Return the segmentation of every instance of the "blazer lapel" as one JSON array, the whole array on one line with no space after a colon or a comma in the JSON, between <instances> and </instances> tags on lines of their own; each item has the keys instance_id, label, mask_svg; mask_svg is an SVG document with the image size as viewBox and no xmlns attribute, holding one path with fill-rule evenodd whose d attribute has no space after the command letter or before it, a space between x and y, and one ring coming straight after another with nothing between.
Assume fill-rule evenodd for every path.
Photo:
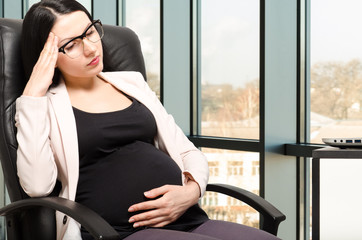
<instances>
[{"instance_id":1,"label":"blazer lapel","mask_svg":"<svg viewBox=\"0 0 362 240\"><path fill-rule=\"evenodd\" d=\"M61 82L58 86L49 90L49 97L52 103L58 124L61 135L62 140L65 159L64 159L67 170L68 176L68 187L69 185L68 193L70 199L75 199L76 190L77 186L79 171L79 161L78 144L76 124L72 107L68 93L65 86L64 82Z\"/></svg>"},{"instance_id":2,"label":"blazer lapel","mask_svg":"<svg viewBox=\"0 0 362 240\"><path fill-rule=\"evenodd\" d=\"M126 71L122 72L109 72L105 73L101 72L100 75L103 79L110 83L118 89L130 96L134 97L135 98L143 104L157 117L157 114L155 114L155 109L154 105L150 102L150 100L149 96L146 96L143 90L139 89L141 88L135 84L136 79L137 77L142 78L141 81L145 81L144 80L141 74L137 72L133 72Z\"/></svg>"}]
</instances>

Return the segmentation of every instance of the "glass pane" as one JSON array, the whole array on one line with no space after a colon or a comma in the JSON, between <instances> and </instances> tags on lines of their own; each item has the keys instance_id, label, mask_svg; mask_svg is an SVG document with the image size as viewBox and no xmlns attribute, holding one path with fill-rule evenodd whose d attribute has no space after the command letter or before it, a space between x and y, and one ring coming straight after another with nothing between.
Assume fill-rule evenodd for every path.
<instances>
[{"instance_id":1,"label":"glass pane","mask_svg":"<svg viewBox=\"0 0 362 240\"><path fill-rule=\"evenodd\" d=\"M29 8L34 4L38 2L40 2L40 0L29 0L27 1L28 3Z\"/></svg>"},{"instance_id":2,"label":"glass pane","mask_svg":"<svg viewBox=\"0 0 362 240\"><path fill-rule=\"evenodd\" d=\"M24 1L25 11L26 13L30 7L34 4L38 2L40 2L40 0L22 0ZM80 3L91 13L91 0L76 0Z\"/></svg>"},{"instance_id":3,"label":"glass pane","mask_svg":"<svg viewBox=\"0 0 362 240\"><path fill-rule=\"evenodd\" d=\"M244 152L204 148L202 150L208 159L210 175L209 183L225 183L245 189L259 195L259 153ZM202 207L208 214L211 219L230 221L239 223L254 227L259 227L259 213L244 203L238 200L219 193L210 192L206 192L201 201Z\"/></svg>"},{"instance_id":4,"label":"glass pane","mask_svg":"<svg viewBox=\"0 0 362 240\"><path fill-rule=\"evenodd\" d=\"M311 112L311 142L321 143L321 138L326 137L361 137L360 132L362 132L362 66L362 33L358 30L362 19L360 12L362 5L362 1L358 0L313 0L311 3Z\"/></svg>"},{"instance_id":5,"label":"glass pane","mask_svg":"<svg viewBox=\"0 0 362 240\"><path fill-rule=\"evenodd\" d=\"M142 50L145 60L146 67L147 73L147 79L148 83L152 89L160 98L160 0L127 0L125 6L125 25L135 31L139 38L141 42Z\"/></svg>"},{"instance_id":6,"label":"glass pane","mask_svg":"<svg viewBox=\"0 0 362 240\"><path fill-rule=\"evenodd\" d=\"M362 206L361 208L362 193L359 189L362 178L361 171L362 167L362 163L361 159L325 159L320 159L320 239L332 240L347 239L362 239L361 222ZM348 153L343 153L347 155L348 157Z\"/></svg>"},{"instance_id":7,"label":"glass pane","mask_svg":"<svg viewBox=\"0 0 362 240\"><path fill-rule=\"evenodd\" d=\"M83 5L91 14L92 10L91 12L92 5L92 1L90 0L76 0Z\"/></svg>"},{"instance_id":8,"label":"glass pane","mask_svg":"<svg viewBox=\"0 0 362 240\"><path fill-rule=\"evenodd\" d=\"M259 15L259 1L251 0L225 0L221 2L216 0L201 0L201 29L201 60L201 106L202 110L201 123L201 135L241 138L258 139L259 135Z\"/></svg>"}]
</instances>

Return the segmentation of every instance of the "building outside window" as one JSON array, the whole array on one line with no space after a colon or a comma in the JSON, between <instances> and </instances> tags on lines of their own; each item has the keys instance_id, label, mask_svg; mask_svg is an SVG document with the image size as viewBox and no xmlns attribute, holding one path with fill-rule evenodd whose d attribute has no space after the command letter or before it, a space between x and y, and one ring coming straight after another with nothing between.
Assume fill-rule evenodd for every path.
<instances>
[{"instance_id":1,"label":"building outside window","mask_svg":"<svg viewBox=\"0 0 362 240\"><path fill-rule=\"evenodd\" d=\"M257 161L253 161L252 164L252 175L254 176L259 175L259 168L260 170L259 166L259 162Z\"/></svg>"},{"instance_id":2,"label":"building outside window","mask_svg":"<svg viewBox=\"0 0 362 240\"><path fill-rule=\"evenodd\" d=\"M228 175L231 176L242 176L243 174L243 167L244 163L241 161L229 161L228 164Z\"/></svg>"},{"instance_id":3,"label":"building outside window","mask_svg":"<svg viewBox=\"0 0 362 240\"><path fill-rule=\"evenodd\" d=\"M255 165L259 166L259 154L257 153L234 151L218 149L202 148L209 162L210 172L209 183L225 183L245 189L246 189L259 195L259 171L255 172ZM244 224L251 226L259 226L259 214L255 210L235 199L222 194L218 194L207 191L201 202L203 208L212 219L231 221ZM211 195L213 200L207 200L211 198Z\"/></svg>"},{"instance_id":4,"label":"building outside window","mask_svg":"<svg viewBox=\"0 0 362 240\"><path fill-rule=\"evenodd\" d=\"M209 162L209 174L211 177L215 177L219 176L219 162Z\"/></svg>"}]
</instances>

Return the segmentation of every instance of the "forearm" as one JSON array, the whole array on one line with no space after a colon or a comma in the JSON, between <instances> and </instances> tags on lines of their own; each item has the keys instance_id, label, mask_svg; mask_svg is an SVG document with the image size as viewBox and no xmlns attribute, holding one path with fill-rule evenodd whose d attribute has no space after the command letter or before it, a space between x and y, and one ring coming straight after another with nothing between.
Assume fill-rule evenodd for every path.
<instances>
[{"instance_id":1,"label":"forearm","mask_svg":"<svg viewBox=\"0 0 362 240\"><path fill-rule=\"evenodd\" d=\"M56 181L57 173L57 169L54 161L54 157L51 149L49 137L50 125L47 112L47 98L45 97L40 98L26 97L23 96L18 98L16 104L17 110L15 118L16 122L18 147L17 154L17 164L19 180L25 192L30 196L41 196L49 194L52 190Z\"/></svg>"},{"instance_id":2,"label":"forearm","mask_svg":"<svg viewBox=\"0 0 362 240\"><path fill-rule=\"evenodd\" d=\"M186 182L190 179L194 181L199 185L200 193L200 198L204 195L208 181L209 177L209 172L208 163L206 158L202 152L197 149L195 150L190 151L186 154L183 154L182 157L184 168L185 182Z\"/></svg>"},{"instance_id":3,"label":"forearm","mask_svg":"<svg viewBox=\"0 0 362 240\"><path fill-rule=\"evenodd\" d=\"M185 190L186 192L185 193L189 200L188 207L190 207L197 203L201 195L201 191L199 185L196 181L192 180L188 180L186 184L184 186L186 190Z\"/></svg>"}]
</instances>

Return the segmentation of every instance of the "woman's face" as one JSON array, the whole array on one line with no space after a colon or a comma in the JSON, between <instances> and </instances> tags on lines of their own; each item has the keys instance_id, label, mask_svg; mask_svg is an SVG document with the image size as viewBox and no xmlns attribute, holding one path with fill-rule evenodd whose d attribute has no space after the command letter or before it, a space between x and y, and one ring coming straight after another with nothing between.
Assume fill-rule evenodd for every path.
<instances>
[{"instance_id":1,"label":"woman's face","mask_svg":"<svg viewBox=\"0 0 362 240\"><path fill-rule=\"evenodd\" d=\"M83 50L80 55L75 58L72 58L60 51L58 55L57 66L61 72L65 79L74 78L89 78L95 76L103 70L103 53L101 40L94 43L85 38L81 42L83 45ZM69 14L58 16L58 17L51 31L59 38L58 47L61 47L71 39L80 35L91 25L91 22L86 14L80 10Z\"/></svg>"}]
</instances>

